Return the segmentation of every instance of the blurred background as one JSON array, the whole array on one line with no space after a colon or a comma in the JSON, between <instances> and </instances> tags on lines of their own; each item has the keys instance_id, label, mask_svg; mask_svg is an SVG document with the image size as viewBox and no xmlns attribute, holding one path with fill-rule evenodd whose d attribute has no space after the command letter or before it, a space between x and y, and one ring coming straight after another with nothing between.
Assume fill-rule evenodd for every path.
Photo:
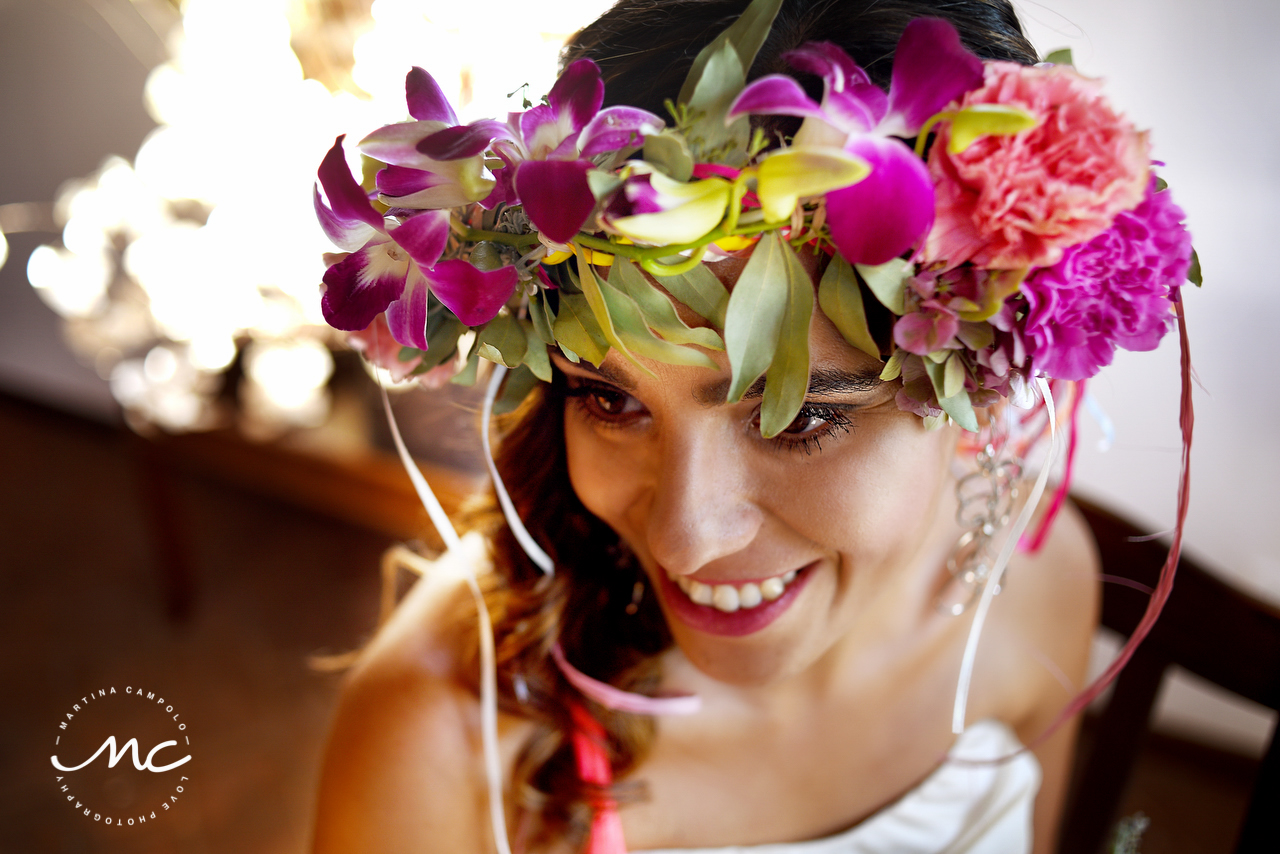
<instances>
[{"instance_id":1,"label":"blurred background","mask_svg":"<svg viewBox=\"0 0 1280 854\"><path fill-rule=\"evenodd\" d=\"M314 782L338 678L309 667L310 658L355 648L376 625L380 553L395 541L432 539L403 472L396 467L367 371L320 319L317 287L328 247L310 209L314 169L339 132L354 138L404 116L403 73L414 63L430 70L465 120L502 114L551 87L559 44L609 4L601 0L468 4L421 0L0 0L0 376L0 597L6 649L0 710L0 851L304 851ZM1153 136L1156 158L1190 221L1206 282L1185 297L1198 389L1188 550L1245 592L1280 605L1280 507L1271 494L1280 481L1279 400L1267 381L1280 299L1267 259L1280 223L1280 6L1271 0L1226 0L1209 10L1192 0L1020 0L1022 19L1041 52L1071 46L1080 71L1107 79L1109 95ZM115 683L151 683L180 701L193 731L191 795L154 825L110 831L75 814L59 797L46 761L58 717L88 689ZM1178 673L1164 684L1154 723L1157 733L1126 804L1154 816L1143 851L1229 851L1255 765L1275 725L1275 715ZM1177 475L1178 352L1172 335L1156 353L1123 353L1091 386L1099 416L1083 419L1076 489L1158 532L1172 528ZM469 389L395 393L400 422L448 501L480 483ZM126 810L133 794L119 785L107 791ZM1099 640L1098 667L1116 644Z\"/></svg>"}]
</instances>

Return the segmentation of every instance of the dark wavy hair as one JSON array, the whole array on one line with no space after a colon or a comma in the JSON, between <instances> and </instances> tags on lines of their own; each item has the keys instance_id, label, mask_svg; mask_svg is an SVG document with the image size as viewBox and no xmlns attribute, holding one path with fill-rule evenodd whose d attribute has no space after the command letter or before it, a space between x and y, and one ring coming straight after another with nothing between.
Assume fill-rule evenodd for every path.
<instances>
[{"instance_id":1,"label":"dark wavy hair","mask_svg":"<svg viewBox=\"0 0 1280 854\"><path fill-rule=\"evenodd\" d=\"M582 698L557 671L549 651L559 641L568 659L586 673L627 690L645 692L657 686L660 676L656 656L671 645L671 636L637 561L615 533L581 505L568 480L562 423L566 398L563 377L558 374L553 382L534 392L507 422L496 462L518 511L531 533L556 563L556 576L546 579L521 550L492 501L472 514L469 523L491 536L497 572L487 581L486 599L497 637L500 703L503 710L534 721L536 730L517 758L513 775L518 836L523 845L537 847L556 837L580 845L589 827L593 804L605 795L623 802L644 796L642 786L624 779L644 758L656 732L652 720L608 711ZM894 49L906 24L916 17L933 16L951 21L966 46L980 57L1032 64L1038 61L1008 0L786 0L747 78L771 73L792 73L782 55L808 41L829 40L844 49L881 87L888 88ZM675 97L697 52L740 16L748 0L623 0L571 39L563 54L564 65L585 56L600 65L606 85L606 104L627 104L665 115L664 100ZM578 778L569 739L571 703L582 703L605 726L616 784L610 793L598 792ZM821 97L821 80L800 74L797 78L815 99ZM787 118L767 125L783 135L794 133L796 122Z\"/></svg>"}]
</instances>

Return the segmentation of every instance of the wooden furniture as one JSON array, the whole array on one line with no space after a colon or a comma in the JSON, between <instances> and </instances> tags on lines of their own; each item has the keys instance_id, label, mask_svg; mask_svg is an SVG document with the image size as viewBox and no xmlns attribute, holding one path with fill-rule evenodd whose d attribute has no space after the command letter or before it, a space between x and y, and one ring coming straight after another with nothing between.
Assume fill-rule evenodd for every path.
<instances>
[{"instance_id":1,"label":"wooden furniture","mask_svg":"<svg viewBox=\"0 0 1280 854\"><path fill-rule=\"evenodd\" d=\"M1174 663L1236 694L1273 709L1280 709L1280 610L1250 597L1217 579L1184 555L1180 562L1174 589L1158 622L1115 683L1113 696L1097 723L1090 752L1078 760L1080 766L1061 828L1060 854L1096 854L1106 842L1137 755L1164 672ZM1077 499L1077 503L1098 542L1104 575L1126 579L1149 588L1154 586L1168 549L1157 541L1133 539L1147 533L1099 506ZM1237 853L1280 851L1280 734L1275 730L1254 786L1252 799L1237 841ZM1141 618L1149 600L1142 591L1117 583L1104 584L1101 624L1128 637Z\"/></svg>"}]
</instances>

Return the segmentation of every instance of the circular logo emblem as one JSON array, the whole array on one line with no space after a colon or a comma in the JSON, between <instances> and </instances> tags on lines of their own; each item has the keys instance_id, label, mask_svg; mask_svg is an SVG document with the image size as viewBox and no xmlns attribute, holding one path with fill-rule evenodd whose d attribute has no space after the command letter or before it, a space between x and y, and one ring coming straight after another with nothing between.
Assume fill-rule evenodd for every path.
<instances>
[{"instance_id":1,"label":"circular logo emblem","mask_svg":"<svg viewBox=\"0 0 1280 854\"><path fill-rule=\"evenodd\" d=\"M189 783L190 742L187 727L171 700L151 689L133 686L98 688L73 701L58 723L50 759L58 792L82 820L114 826L139 826L158 819L177 805Z\"/></svg>"}]
</instances>

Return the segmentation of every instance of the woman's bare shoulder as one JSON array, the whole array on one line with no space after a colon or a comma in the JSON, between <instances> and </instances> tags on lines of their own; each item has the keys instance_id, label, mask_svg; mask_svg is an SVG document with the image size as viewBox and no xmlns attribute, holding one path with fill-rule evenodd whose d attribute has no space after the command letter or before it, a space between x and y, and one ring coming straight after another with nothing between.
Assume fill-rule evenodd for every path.
<instances>
[{"instance_id":1,"label":"woman's bare shoulder","mask_svg":"<svg viewBox=\"0 0 1280 854\"><path fill-rule=\"evenodd\" d=\"M1098 558L1092 535L1080 514L1069 501L1063 505L1042 548L1034 554L1017 554L1006 573L1004 591L993 606L996 632L1006 673L1019 673L1017 689L1021 697L1019 718L1043 718L1082 687L1092 638L1098 620L1099 597Z\"/></svg>"},{"instance_id":2,"label":"woman's bare shoulder","mask_svg":"<svg viewBox=\"0 0 1280 854\"><path fill-rule=\"evenodd\" d=\"M469 538L462 549L452 553L418 581L345 678L324 758L318 804L314 852L481 851L487 846L477 836L486 825L477 706L474 694L457 678L457 661L466 614L475 612L459 561L470 560L477 568L485 563L483 543Z\"/></svg>"}]
</instances>

